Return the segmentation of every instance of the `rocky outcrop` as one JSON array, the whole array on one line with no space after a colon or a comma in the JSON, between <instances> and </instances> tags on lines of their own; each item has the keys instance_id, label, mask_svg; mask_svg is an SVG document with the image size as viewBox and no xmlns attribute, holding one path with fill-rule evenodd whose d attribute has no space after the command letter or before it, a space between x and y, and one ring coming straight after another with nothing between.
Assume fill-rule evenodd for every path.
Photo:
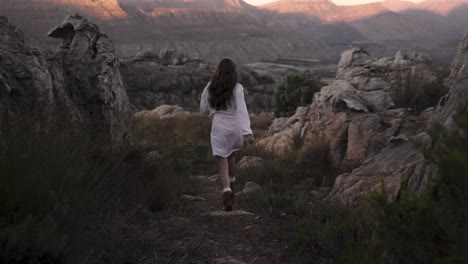
<instances>
[{"instance_id":1,"label":"rocky outcrop","mask_svg":"<svg viewBox=\"0 0 468 264\"><path fill-rule=\"evenodd\" d=\"M80 122L93 126L97 125L102 128L106 136L110 138L112 142L123 142L129 135L128 124L130 111L130 107L125 87L122 81L119 69L119 62L115 55L115 49L111 40L101 32L98 26L79 15L75 15L68 18L49 32L49 37L62 39L59 51L49 58L50 68L55 81L54 86L57 91L67 95L66 102L71 102L78 111L78 118Z\"/></svg>"},{"instance_id":2,"label":"rocky outcrop","mask_svg":"<svg viewBox=\"0 0 468 264\"><path fill-rule=\"evenodd\" d=\"M466 33L458 48L456 56L451 66L451 71L447 82L448 82L451 88L448 94L441 99L440 103L434 112L434 114L429 124L429 128L433 127L436 124L441 124L450 129L454 128L453 114L461 107L465 105L465 107L468 100L468 33Z\"/></svg>"},{"instance_id":3,"label":"rocky outcrop","mask_svg":"<svg viewBox=\"0 0 468 264\"><path fill-rule=\"evenodd\" d=\"M125 142L129 136L128 124L130 115L130 107L125 88L119 72L119 62L115 56L113 43L106 35L102 33L97 25L78 15L68 18L49 32L49 37L60 38L62 42L58 51L45 56L38 50L27 47L23 41L21 30L9 24L5 17L0 20L1 40L0 59L2 63L0 69L0 88L1 98L0 107L3 113L7 113L13 120L19 113L24 113L33 120L35 115L41 115L55 123L66 122L72 124L79 124L92 129L106 140L115 143Z\"/></svg>"},{"instance_id":4,"label":"rocky outcrop","mask_svg":"<svg viewBox=\"0 0 468 264\"><path fill-rule=\"evenodd\" d=\"M48 69L48 64L44 56L40 50L26 46L24 42L23 32L20 28L8 23L7 17L0 17L0 111L2 114L0 121L3 119L13 118L19 114L47 116L55 102L52 77ZM0 124L2 128L5 126Z\"/></svg>"},{"instance_id":5,"label":"rocky outcrop","mask_svg":"<svg viewBox=\"0 0 468 264\"><path fill-rule=\"evenodd\" d=\"M398 197L402 188L417 192L422 191L431 178L431 168L418 147L407 139L400 138L392 140L396 142L394 142L377 154L366 160L362 165L351 172L340 175L336 178L334 185L327 198L333 200L337 200L341 202L346 203L353 201L357 198L371 191L375 191L379 192L385 190L392 200ZM428 134L422 134L412 138L413 140L417 138L424 138Z\"/></svg>"},{"instance_id":6,"label":"rocky outcrop","mask_svg":"<svg viewBox=\"0 0 468 264\"><path fill-rule=\"evenodd\" d=\"M149 51L141 51L135 57L123 60L120 68L125 83L126 83L131 103L139 110L153 109L161 105L179 105L186 109L193 111L198 111L200 97L214 70L214 66L198 58L193 58L177 52L173 50L163 50L158 53ZM240 67L240 83L244 84L246 95L246 102L249 110L254 112L263 111L273 111L273 92L277 81L273 77L259 74L255 71L246 67Z\"/></svg>"},{"instance_id":7,"label":"rocky outcrop","mask_svg":"<svg viewBox=\"0 0 468 264\"><path fill-rule=\"evenodd\" d=\"M432 143L431 137L424 132L415 136L402 134L397 137L393 137L386 148L376 155L367 160L358 168L349 173L338 176L328 199L337 200L344 202L349 202L355 200L356 198L373 190L378 191L385 189L390 194L391 198L396 198L402 189L418 192L423 190L432 177L432 165L425 159L420 146L429 147ZM428 130L432 129L437 123L449 129L454 129L455 125L453 121L453 117L460 108L467 106L468 98L468 71L466 67L468 64L468 35L466 35L459 46L457 54L452 64L450 76L447 80L450 90L448 94L442 98L440 103L434 111L432 116L427 119L423 119L422 127L426 127L426 122L429 121L427 126ZM432 109L427 112L431 113Z\"/></svg>"},{"instance_id":8,"label":"rocky outcrop","mask_svg":"<svg viewBox=\"0 0 468 264\"><path fill-rule=\"evenodd\" d=\"M385 189L392 198L397 198L402 189L418 192L424 189L432 175L432 168L421 151L421 146L428 147L433 143L426 128L431 128L436 124L441 124L448 128L453 128L453 115L461 106L465 106L468 99L468 72L466 67L468 60L468 34L460 45L449 77L444 83L450 87L450 92L441 99L438 106L429 108L419 114L406 108L397 108L402 76L417 76L420 82L441 85L436 89L443 89L444 84L435 81L436 76L431 66L431 60L427 55L413 53L405 55L399 52L392 58L373 58L363 49L352 49L343 53L338 69L337 78L331 85L324 87L315 95L312 105L298 108L296 114L288 119L278 119L274 121L266 138L260 140L257 145L279 155L285 155L300 147L326 143L329 148L329 159L333 165L341 168L345 173L338 176L327 199L340 201L345 203L354 201L362 195L374 190L378 191Z\"/></svg>"},{"instance_id":9,"label":"rocky outcrop","mask_svg":"<svg viewBox=\"0 0 468 264\"><path fill-rule=\"evenodd\" d=\"M430 61L423 55L413 54L405 56L399 52L394 58L373 58L364 50L358 48L345 51L339 64L336 80L331 84L322 88L320 92L315 95L312 105L298 108L296 114L287 120L282 119L276 120L265 138L260 140L257 145L280 156L288 154L299 146L307 146L325 143L329 145L329 154L332 164L345 170L350 170L360 165L366 159L378 153L383 149L390 138L405 130L409 130L413 133L420 132L421 128L414 124L419 122L419 118L411 118L405 109L394 109L398 86L395 76L410 72L418 69L424 81L430 83L435 79L432 70Z\"/></svg>"}]
</instances>

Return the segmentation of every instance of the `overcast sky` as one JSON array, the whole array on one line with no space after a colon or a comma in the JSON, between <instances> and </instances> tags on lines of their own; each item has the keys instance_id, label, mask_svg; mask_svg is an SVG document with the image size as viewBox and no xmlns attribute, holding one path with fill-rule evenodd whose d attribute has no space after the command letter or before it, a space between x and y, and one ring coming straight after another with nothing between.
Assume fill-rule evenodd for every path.
<instances>
[{"instance_id":1,"label":"overcast sky","mask_svg":"<svg viewBox=\"0 0 468 264\"><path fill-rule=\"evenodd\" d=\"M336 4L343 5L352 5L365 3L374 2L378 2L378 0L333 0ZM265 3L277 1L275 0L243 0L251 4L256 5L260 5ZM423 0L409 0L411 1L416 2L420 2Z\"/></svg>"}]
</instances>

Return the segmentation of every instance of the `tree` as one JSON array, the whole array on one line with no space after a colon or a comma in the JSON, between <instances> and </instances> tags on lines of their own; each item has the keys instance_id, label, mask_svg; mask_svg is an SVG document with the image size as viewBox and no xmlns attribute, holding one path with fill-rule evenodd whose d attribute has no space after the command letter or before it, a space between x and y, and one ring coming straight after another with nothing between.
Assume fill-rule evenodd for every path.
<instances>
[{"instance_id":1,"label":"tree","mask_svg":"<svg viewBox=\"0 0 468 264\"><path fill-rule=\"evenodd\" d=\"M312 104L314 93L319 92L321 88L325 84L318 75L307 71L300 73L287 76L283 83L274 91L275 111L276 117L284 117L293 115L297 107Z\"/></svg>"}]
</instances>

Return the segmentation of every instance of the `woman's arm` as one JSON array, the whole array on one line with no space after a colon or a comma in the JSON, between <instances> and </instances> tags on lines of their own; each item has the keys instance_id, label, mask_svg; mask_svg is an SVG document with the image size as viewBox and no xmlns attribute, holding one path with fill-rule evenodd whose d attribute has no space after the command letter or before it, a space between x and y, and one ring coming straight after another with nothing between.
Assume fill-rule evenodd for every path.
<instances>
[{"instance_id":1,"label":"woman's arm","mask_svg":"<svg viewBox=\"0 0 468 264\"><path fill-rule=\"evenodd\" d=\"M245 101L245 99L243 89L244 91L243 86L239 84L237 88L236 86L235 92L235 96L237 111L238 114L241 127L242 135L244 136L249 135L253 135L253 133L251 127L250 119Z\"/></svg>"},{"instance_id":2,"label":"woman's arm","mask_svg":"<svg viewBox=\"0 0 468 264\"><path fill-rule=\"evenodd\" d=\"M210 112L209 103L209 93L208 88L210 84L209 82L208 84L203 91L203 92L201 96L200 105L200 112L204 115L209 116Z\"/></svg>"}]
</instances>

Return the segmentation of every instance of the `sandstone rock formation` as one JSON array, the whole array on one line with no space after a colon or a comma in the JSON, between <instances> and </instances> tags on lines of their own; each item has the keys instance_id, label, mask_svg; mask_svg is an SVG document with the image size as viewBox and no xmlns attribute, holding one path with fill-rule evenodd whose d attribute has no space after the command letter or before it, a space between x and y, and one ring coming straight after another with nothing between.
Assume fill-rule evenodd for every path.
<instances>
[{"instance_id":1,"label":"sandstone rock formation","mask_svg":"<svg viewBox=\"0 0 468 264\"><path fill-rule=\"evenodd\" d=\"M349 173L338 176L328 199L338 200L342 202L349 202L354 200L361 195L373 190L381 191L384 183L386 191L394 198L398 197L401 189L405 189L417 192L423 190L426 185L430 180L432 175L432 167L428 161L424 158L420 148L422 146L428 147L431 143L431 138L425 131L417 135L411 135L401 134L397 137L392 138L389 145L376 155L368 159L358 168ZM454 124L452 118L459 108L467 105L468 99L468 72L465 65L468 63L468 35L466 35L459 46L458 51L451 68L451 73L447 81L450 86L450 91L441 101L432 115L429 120L423 118L424 123L429 121L428 129L432 129L436 123L444 126L449 129L454 129Z\"/></svg>"},{"instance_id":2,"label":"sandstone rock formation","mask_svg":"<svg viewBox=\"0 0 468 264\"><path fill-rule=\"evenodd\" d=\"M366 159L378 153L386 144L389 139L403 130L419 130L417 123L419 119L408 116L405 109L394 109L395 105L394 100L397 96L398 84L395 80L395 76L414 71L418 69L424 82L431 83L436 78L432 73L430 61L419 59L425 56L415 54L405 57L399 52L395 58L373 58L364 50L356 48L344 52L339 65L336 79L331 85L324 87L314 96L314 100L311 106L298 108L296 114L287 120L281 119L275 121L269 131L266 138L260 140L257 145L279 155L286 155L299 146L305 146L325 143L329 144L329 156L333 165L347 170L357 167Z\"/></svg>"},{"instance_id":3,"label":"sandstone rock formation","mask_svg":"<svg viewBox=\"0 0 468 264\"><path fill-rule=\"evenodd\" d=\"M49 59L54 80L62 80L55 83L55 89L68 92L68 97L78 109L80 122L85 122L91 125L100 124L113 142L122 142L128 135L128 126L129 118L124 115L130 114L130 107L125 87L122 81L119 69L119 62L115 55L115 49L111 40L101 32L98 26L79 15L75 15L68 18L61 24L49 32L50 37L61 39L62 43L56 56Z\"/></svg>"},{"instance_id":4,"label":"sandstone rock formation","mask_svg":"<svg viewBox=\"0 0 468 264\"><path fill-rule=\"evenodd\" d=\"M342 201L340 202L347 203L370 191L380 191L384 188L389 195L393 199L397 198L402 188L417 192L422 190L430 179L432 170L421 151L415 144L410 141L405 141L395 144L391 144L380 152L365 161L362 165L351 172L340 175L336 178L334 185L327 199ZM422 134L418 137L423 137L428 135ZM414 141L417 137L412 138Z\"/></svg>"},{"instance_id":5,"label":"sandstone rock formation","mask_svg":"<svg viewBox=\"0 0 468 264\"><path fill-rule=\"evenodd\" d=\"M9 24L7 17L0 17L0 111L2 114L1 118L6 118L23 113L28 115L33 114L47 115L51 109L50 108L55 102L52 77L48 69L48 64L44 56L40 50L26 46L24 43L24 39L22 31L19 27Z\"/></svg>"},{"instance_id":6,"label":"sandstone rock formation","mask_svg":"<svg viewBox=\"0 0 468 264\"><path fill-rule=\"evenodd\" d=\"M450 129L454 129L453 117L454 113L462 106L467 104L468 96L468 32L464 37L459 46L454 60L451 66L451 70L448 82L451 88L448 94L441 101L439 105L435 110L432 119L430 120L429 127L431 127L437 124L441 124Z\"/></svg>"},{"instance_id":7,"label":"sandstone rock formation","mask_svg":"<svg viewBox=\"0 0 468 264\"><path fill-rule=\"evenodd\" d=\"M266 137L256 144L280 155L286 155L299 146L305 147L320 143L327 143L329 147L329 157L332 164L348 172L338 176L327 199L349 202L353 201L358 197L373 190L381 191L384 183L387 192L395 199L402 189L418 192L424 189L432 175L432 167L421 152L421 146L430 146L432 142L427 130L440 123L448 128L453 128L452 117L461 106L465 106L468 99L468 74L466 66L468 59L468 34L461 43L451 69L450 76L445 82L450 88L449 93L441 99L437 108L429 108L419 114L404 108L396 108L395 104L398 94L398 77L402 72L411 73L418 71L418 76L425 82L434 84L436 77L431 67L430 58L420 54L403 55L400 51L394 58L373 59L363 49L354 49L344 52L340 62L336 81L332 84L322 88L321 92L317 93L311 106L298 108L296 114L288 119L276 119Z\"/></svg>"},{"instance_id":8,"label":"sandstone rock formation","mask_svg":"<svg viewBox=\"0 0 468 264\"><path fill-rule=\"evenodd\" d=\"M45 56L38 50L27 47L24 43L21 30L9 24L6 18L0 19L0 59L2 63L0 67L0 90L1 96L0 109L3 113L7 113L13 119L23 112L34 120L33 116L41 115L50 122L69 122L73 124L79 124L89 127L111 142L120 143L128 139L129 134L128 127L130 107L125 88L121 79L119 69L119 63L114 53L114 46L108 37L102 33L97 25L78 15L68 17L69 18L48 33L50 37L63 39L58 52Z\"/></svg>"},{"instance_id":9,"label":"sandstone rock formation","mask_svg":"<svg viewBox=\"0 0 468 264\"><path fill-rule=\"evenodd\" d=\"M141 51L135 57L123 60L120 69L125 83L126 83L131 103L139 110L155 109L158 106L166 104L171 105L179 105L188 110L194 111L198 111L200 97L214 70L214 66L198 58L193 58L177 52L173 50L162 50L158 53L149 51ZM273 93L276 83L275 77L259 74L255 71L243 66L240 69L240 81L244 86L246 90L246 102L250 111L271 111L273 108Z\"/></svg>"}]
</instances>

